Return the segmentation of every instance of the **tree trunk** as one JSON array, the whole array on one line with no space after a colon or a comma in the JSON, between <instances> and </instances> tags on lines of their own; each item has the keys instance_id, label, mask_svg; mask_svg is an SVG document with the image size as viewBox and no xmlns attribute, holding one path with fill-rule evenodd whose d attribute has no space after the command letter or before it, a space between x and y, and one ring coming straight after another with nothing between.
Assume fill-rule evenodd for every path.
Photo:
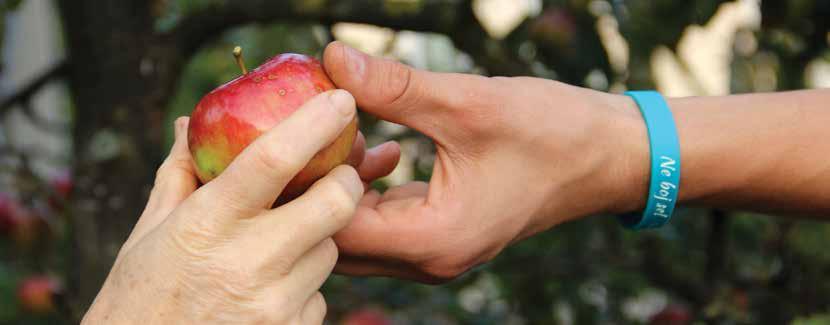
<instances>
[{"instance_id":1,"label":"tree trunk","mask_svg":"<svg viewBox=\"0 0 830 325\"><path fill-rule=\"evenodd\" d=\"M171 45L153 32L152 1L58 0L65 31L69 65L68 75L75 108L74 135L74 169L76 180L75 203L72 208L73 252L68 278L69 300L74 319L80 319L105 279L121 244L126 238L142 210L154 178L154 171L163 156L161 143L164 132L164 109L181 72L181 58Z\"/></svg>"}]
</instances>

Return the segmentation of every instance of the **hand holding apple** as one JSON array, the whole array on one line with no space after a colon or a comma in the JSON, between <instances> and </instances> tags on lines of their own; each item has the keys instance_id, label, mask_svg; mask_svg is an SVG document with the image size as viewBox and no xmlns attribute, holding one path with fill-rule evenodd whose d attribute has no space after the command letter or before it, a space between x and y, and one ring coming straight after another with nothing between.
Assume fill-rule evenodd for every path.
<instances>
[{"instance_id":1,"label":"hand holding apple","mask_svg":"<svg viewBox=\"0 0 830 325\"><path fill-rule=\"evenodd\" d=\"M146 209L120 252L108 278L84 320L87 324L110 323L128 324L151 323L222 323L321 324L325 313L325 302L318 290L334 266L339 252L330 237L349 222L364 190L357 172L350 166L337 167L318 181L303 195L277 208L271 208L278 195L319 151L337 138L355 119L354 99L344 90L334 90L315 96L275 127L261 135L242 151L218 177L197 189L198 181L187 143L188 119L182 118L177 121L176 140L170 155L161 166Z\"/></svg>"}]
</instances>

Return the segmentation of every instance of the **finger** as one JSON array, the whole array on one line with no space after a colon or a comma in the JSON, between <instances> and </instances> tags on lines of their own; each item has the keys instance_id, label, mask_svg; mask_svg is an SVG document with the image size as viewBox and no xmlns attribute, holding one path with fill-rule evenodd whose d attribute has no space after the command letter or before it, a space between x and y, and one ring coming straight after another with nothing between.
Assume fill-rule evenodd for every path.
<instances>
[{"instance_id":1,"label":"finger","mask_svg":"<svg viewBox=\"0 0 830 325\"><path fill-rule=\"evenodd\" d=\"M336 168L326 176L318 181L302 196L280 207L250 220L257 225L250 227L248 233L239 238L239 244L243 250L266 246L273 249L263 251L268 256L278 256L280 260L291 263L297 260L318 243L331 236L349 223L354 214L357 205L363 193L362 185L355 170L351 166L343 165Z\"/></svg>"},{"instance_id":2,"label":"finger","mask_svg":"<svg viewBox=\"0 0 830 325\"><path fill-rule=\"evenodd\" d=\"M379 202L397 201L415 197L426 197L429 189L429 184L425 182L415 181L401 186L393 187L386 191L381 198Z\"/></svg>"},{"instance_id":3,"label":"finger","mask_svg":"<svg viewBox=\"0 0 830 325\"><path fill-rule=\"evenodd\" d=\"M357 205L371 208L375 207L379 202L382 195L376 190L371 189L366 192L363 197ZM366 185L364 182L364 188Z\"/></svg>"},{"instance_id":4,"label":"finger","mask_svg":"<svg viewBox=\"0 0 830 325\"><path fill-rule=\"evenodd\" d=\"M332 273L350 276L367 277L390 277L400 279L410 280L425 283L431 283L435 284L443 282L439 279L419 271L400 262L388 261L366 258L343 256L340 257Z\"/></svg>"},{"instance_id":5,"label":"finger","mask_svg":"<svg viewBox=\"0 0 830 325\"><path fill-rule=\"evenodd\" d=\"M175 140L170 153L158 170L156 175L155 184L151 192L147 207L135 226L130 241L134 241L153 229L165 219L170 213L174 209L196 189L198 182L189 151L187 140L188 117L179 117L174 124L174 134Z\"/></svg>"},{"instance_id":6,"label":"finger","mask_svg":"<svg viewBox=\"0 0 830 325\"><path fill-rule=\"evenodd\" d=\"M475 75L427 72L411 68L396 61L371 57L347 46L339 42L333 42L327 46L324 55L325 70L337 86L351 92L362 109L385 120L409 126L440 142L447 135L458 131L454 121L464 121L464 116L459 116L460 112L478 106L489 104L482 94L493 94L497 90L488 78Z\"/></svg>"},{"instance_id":7,"label":"finger","mask_svg":"<svg viewBox=\"0 0 830 325\"><path fill-rule=\"evenodd\" d=\"M396 167L399 161L401 152L399 144L393 141L389 141L370 149L365 152L365 157L362 162L356 167L362 181L371 182L378 178L383 177L391 173Z\"/></svg>"},{"instance_id":8,"label":"finger","mask_svg":"<svg viewBox=\"0 0 830 325\"><path fill-rule=\"evenodd\" d=\"M335 234L334 238L344 255L355 257L369 257L379 259L396 259L416 257L415 251L423 245L421 238L425 231L429 231L428 226L430 221L435 218L433 208L426 204L425 183L411 183L403 186L389 190L378 199L369 198L361 202L351 222L343 229ZM377 205L371 206L371 200L377 200Z\"/></svg>"},{"instance_id":9,"label":"finger","mask_svg":"<svg viewBox=\"0 0 830 325\"><path fill-rule=\"evenodd\" d=\"M287 277L283 279L277 289L284 295L289 295L296 298L295 299L298 304L303 303L316 294L323 284L328 278L334 268L338 258L338 250L333 240L328 238L320 242L299 259L291 270ZM298 311L304 306L298 305Z\"/></svg>"},{"instance_id":10,"label":"finger","mask_svg":"<svg viewBox=\"0 0 830 325\"><path fill-rule=\"evenodd\" d=\"M310 297L301 311L299 324L310 324L314 325L319 324L323 324L327 311L327 305L323 295L318 291Z\"/></svg>"},{"instance_id":11,"label":"finger","mask_svg":"<svg viewBox=\"0 0 830 325\"><path fill-rule=\"evenodd\" d=\"M335 90L318 95L307 102L294 113L271 130L261 136L250 145L215 179L203 187L206 200L202 204L210 205L210 210L224 212L234 216L245 215L244 211L257 211L271 206L286 185L299 171L303 169L312 157L338 137L342 130L355 119L355 101L347 91Z\"/></svg>"},{"instance_id":12,"label":"finger","mask_svg":"<svg viewBox=\"0 0 830 325\"><path fill-rule=\"evenodd\" d=\"M356 168L363 162L366 152L366 143L365 138L362 132L358 132L358 134L355 140L348 158L345 163Z\"/></svg>"}]
</instances>

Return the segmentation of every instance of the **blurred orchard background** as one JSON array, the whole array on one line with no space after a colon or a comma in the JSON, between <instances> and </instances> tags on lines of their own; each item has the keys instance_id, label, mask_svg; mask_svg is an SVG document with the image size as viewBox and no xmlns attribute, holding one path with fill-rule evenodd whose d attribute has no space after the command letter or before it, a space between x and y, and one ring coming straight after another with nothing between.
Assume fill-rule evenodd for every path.
<instances>
[{"instance_id":1,"label":"blurred orchard background","mask_svg":"<svg viewBox=\"0 0 830 325\"><path fill-rule=\"evenodd\" d=\"M243 45L251 68L276 53L295 52L318 55L328 42L338 39L374 55L392 57L422 69L493 75L542 77L606 91L656 88L671 96L708 95L830 87L830 1L826 0L443 0L268 0L0 0L0 106L0 324L53 324L77 322L98 289L145 202L156 170L171 143L173 118L188 114L202 95L239 74L230 54L234 44ZM672 224L660 230L635 233L623 230L611 216L599 216L559 227L510 248L493 261L444 286L427 286L389 279L334 277L323 287L330 307L328 323L349 325L422 324L830 324L830 225L811 221L792 221L734 211L684 209ZM403 157L394 174L374 184L380 188L430 176L434 150L429 140L409 129L363 115L360 122L370 144L396 138L403 145Z\"/></svg>"}]
</instances>

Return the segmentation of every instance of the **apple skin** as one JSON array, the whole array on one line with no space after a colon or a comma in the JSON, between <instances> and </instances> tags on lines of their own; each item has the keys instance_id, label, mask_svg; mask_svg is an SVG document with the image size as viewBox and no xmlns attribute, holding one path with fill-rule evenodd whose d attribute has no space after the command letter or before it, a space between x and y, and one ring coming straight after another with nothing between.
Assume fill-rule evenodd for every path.
<instances>
[{"instance_id":1,"label":"apple skin","mask_svg":"<svg viewBox=\"0 0 830 325\"><path fill-rule=\"evenodd\" d=\"M17 296L20 307L25 311L34 314L47 314L56 311L56 296L61 294L62 288L59 281L49 276L43 275L34 275L24 279L19 283L17 291Z\"/></svg>"},{"instance_id":2,"label":"apple skin","mask_svg":"<svg viewBox=\"0 0 830 325\"><path fill-rule=\"evenodd\" d=\"M221 173L239 153L259 136L275 126L298 109L308 100L318 94L336 88L318 61L310 56L287 53L275 56L256 69L215 89L202 98L191 115L188 134L189 148L195 163L197 175L202 183L207 183ZM334 168L346 162L357 134L358 127L356 117L330 145L317 153L305 167L288 183L280 199L296 197ZM293 141L289 137L284 141Z\"/></svg>"}]
</instances>

